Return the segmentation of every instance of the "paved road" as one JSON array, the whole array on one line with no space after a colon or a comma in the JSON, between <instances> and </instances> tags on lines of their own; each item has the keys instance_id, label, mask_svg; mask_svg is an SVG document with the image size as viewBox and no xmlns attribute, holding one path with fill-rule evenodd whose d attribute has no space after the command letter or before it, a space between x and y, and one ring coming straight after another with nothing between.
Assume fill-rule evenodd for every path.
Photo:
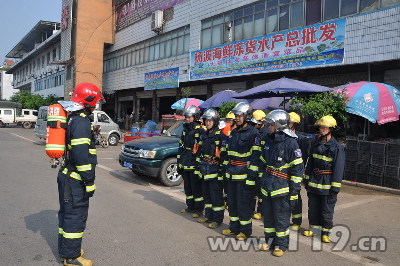
<instances>
[{"instance_id":1,"label":"paved road","mask_svg":"<svg viewBox=\"0 0 400 266\"><path fill-rule=\"evenodd\" d=\"M400 265L400 232L399 228L400 214L400 196L351 187L344 187L340 193L335 215L335 224L340 225L336 230L342 232L341 245L346 239L346 227L350 230L349 240L343 251L332 251L336 246L332 244L324 244L322 251L311 251L311 240L291 233L291 243L298 241L298 251L291 251L281 258L275 258L268 252L256 251L251 245L248 251L234 252L231 245L227 251L211 252L207 237L220 237L220 230L227 228L227 216L223 227L217 230L211 230L178 211L184 207L184 196L182 187L166 188L159 184L157 180L136 176L129 170L119 166L117 159L120 150L119 146L106 149L98 148L99 162L96 181L97 190L91 204L87 229L84 236L83 246L87 257L93 259L96 265L136 265L140 264L155 265L259 265L263 264L334 265L372 264L379 265ZM36 139L32 131L19 128L0 128L0 265L58 265L57 252L57 212L58 208L56 179L57 171L50 168L44 149L44 142ZM357 243L360 238L366 236L377 236L386 238L386 251L351 251L351 245ZM253 225L255 238L262 236L262 223L256 220ZM303 220L303 226L307 226L307 220Z\"/></svg>"}]
</instances>

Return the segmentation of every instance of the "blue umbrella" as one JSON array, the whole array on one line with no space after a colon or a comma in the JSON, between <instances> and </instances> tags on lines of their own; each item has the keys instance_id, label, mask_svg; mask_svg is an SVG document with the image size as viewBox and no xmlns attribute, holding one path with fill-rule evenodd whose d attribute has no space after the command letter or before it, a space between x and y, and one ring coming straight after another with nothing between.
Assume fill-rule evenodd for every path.
<instances>
[{"instance_id":1,"label":"blue umbrella","mask_svg":"<svg viewBox=\"0 0 400 266\"><path fill-rule=\"evenodd\" d=\"M331 89L327 87L305 82L300 81L286 78L282 78L280 79L266 83L238 94L234 98L255 99L278 96L287 96L291 95L296 92L305 93L314 93L319 92L330 91Z\"/></svg>"},{"instance_id":2,"label":"blue umbrella","mask_svg":"<svg viewBox=\"0 0 400 266\"><path fill-rule=\"evenodd\" d=\"M171 104L171 109L182 110L186 109L184 108L191 105L200 106L204 101L194 98L184 98L179 100L172 105Z\"/></svg>"},{"instance_id":3,"label":"blue umbrella","mask_svg":"<svg viewBox=\"0 0 400 266\"><path fill-rule=\"evenodd\" d=\"M251 103L251 105L253 108L254 109L262 109L260 110L267 109L286 109L285 106L281 106L281 103L286 99L283 97L272 97L268 98L264 98L255 100Z\"/></svg>"},{"instance_id":4,"label":"blue umbrella","mask_svg":"<svg viewBox=\"0 0 400 266\"><path fill-rule=\"evenodd\" d=\"M234 96L238 95L238 93L232 90L225 90L218 93L217 93L205 101L204 103L200 105L200 108L204 109L209 108L217 108L221 106L224 102L247 102L247 100L239 99L234 98Z\"/></svg>"}]
</instances>

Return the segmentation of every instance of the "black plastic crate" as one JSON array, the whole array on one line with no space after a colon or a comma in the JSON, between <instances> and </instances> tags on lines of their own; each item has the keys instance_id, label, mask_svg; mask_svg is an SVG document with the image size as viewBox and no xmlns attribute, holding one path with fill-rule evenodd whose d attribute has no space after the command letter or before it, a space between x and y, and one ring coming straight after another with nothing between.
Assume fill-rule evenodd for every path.
<instances>
[{"instance_id":1,"label":"black plastic crate","mask_svg":"<svg viewBox=\"0 0 400 266\"><path fill-rule=\"evenodd\" d=\"M380 165L370 164L369 174L371 175L378 176L382 177L384 173L384 165Z\"/></svg>"},{"instance_id":2,"label":"black plastic crate","mask_svg":"<svg viewBox=\"0 0 400 266\"><path fill-rule=\"evenodd\" d=\"M344 180L352 181L356 181L357 179L357 174L355 170L351 171L352 170L347 171L347 169L344 174Z\"/></svg>"},{"instance_id":3,"label":"black plastic crate","mask_svg":"<svg viewBox=\"0 0 400 266\"><path fill-rule=\"evenodd\" d=\"M358 154L359 154L357 150L352 150L346 149L346 160L349 161L358 161Z\"/></svg>"},{"instance_id":4,"label":"black plastic crate","mask_svg":"<svg viewBox=\"0 0 400 266\"><path fill-rule=\"evenodd\" d=\"M353 172L356 172L357 162L355 161L350 161L346 160L345 163L345 171L351 172L355 171Z\"/></svg>"},{"instance_id":5,"label":"black plastic crate","mask_svg":"<svg viewBox=\"0 0 400 266\"><path fill-rule=\"evenodd\" d=\"M383 186L396 189L400 189L400 181L397 179L390 178L385 176L384 178L384 182Z\"/></svg>"},{"instance_id":6,"label":"black plastic crate","mask_svg":"<svg viewBox=\"0 0 400 266\"><path fill-rule=\"evenodd\" d=\"M371 149L371 142L365 141L359 141L359 149L360 151L364 151L370 153Z\"/></svg>"},{"instance_id":7,"label":"black plastic crate","mask_svg":"<svg viewBox=\"0 0 400 266\"><path fill-rule=\"evenodd\" d=\"M386 143L371 142L371 154L376 155L384 155L386 150Z\"/></svg>"},{"instance_id":8,"label":"black plastic crate","mask_svg":"<svg viewBox=\"0 0 400 266\"><path fill-rule=\"evenodd\" d=\"M385 157L382 153L382 155L378 154L371 154L371 164L384 166L385 164Z\"/></svg>"},{"instance_id":9,"label":"black plastic crate","mask_svg":"<svg viewBox=\"0 0 400 266\"><path fill-rule=\"evenodd\" d=\"M393 179L398 179L399 181L400 177L400 168L391 166L385 166L384 175L386 177Z\"/></svg>"},{"instance_id":10,"label":"black plastic crate","mask_svg":"<svg viewBox=\"0 0 400 266\"><path fill-rule=\"evenodd\" d=\"M386 165L398 167L400 166L400 155L396 154L394 154L388 155L390 154L386 155Z\"/></svg>"},{"instance_id":11,"label":"black plastic crate","mask_svg":"<svg viewBox=\"0 0 400 266\"><path fill-rule=\"evenodd\" d=\"M359 162L357 165L357 173L368 175L369 173L369 167L370 167L369 163L363 163Z\"/></svg>"},{"instance_id":12,"label":"black plastic crate","mask_svg":"<svg viewBox=\"0 0 400 266\"><path fill-rule=\"evenodd\" d=\"M356 139L346 139L346 149L349 150L358 150L358 145L359 141Z\"/></svg>"},{"instance_id":13,"label":"black plastic crate","mask_svg":"<svg viewBox=\"0 0 400 266\"><path fill-rule=\"evenodd\" d=\"M396 154L400 154L400 144L396 143L388 143L386 147L387 155Z\"/></svg>"},{"instance_id":14,"label":"black plastic crate","mask_svg":"<svg viewBox=\"0 0 400 266\"><path fill-rule=\"evenodd\" d=\"M379 176L371 174L369 176L369 184L373 185L382 186L383 184L383 176Z\"/></svg>"},{"instance_id":15,"label":"black plastic crate","mask_svg":"<svg viewBox=\"0 0 400 266\"><path fill-rule=\"evenodd\" d=\"M368 184L369 182L369 174L367 173L368 174L361 173L357 173L357 177L356 182Z\"/></svg>"},{"instance_id":16,"label":"black plastic crate","mask_svg":"<svg viewBox=\"0 0 400 266\"><path fill-rule=\"evenodd\" d=\"M360 150L358 153L358 161L359 163L368 164L371 162L371 155L370 153L365 151L366 152L364 152Z\"/></svg>"}]
</instances>

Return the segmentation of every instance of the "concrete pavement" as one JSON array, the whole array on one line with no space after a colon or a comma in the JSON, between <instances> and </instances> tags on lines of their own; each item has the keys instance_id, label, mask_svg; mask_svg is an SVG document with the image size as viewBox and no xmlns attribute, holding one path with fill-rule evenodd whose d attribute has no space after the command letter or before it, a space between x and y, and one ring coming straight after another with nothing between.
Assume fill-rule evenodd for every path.
<instances>
[{"instance_id":1,"label":"concrete pavement","mask_svg":"<svg viewBox=\"0 0 400 266\"><path fill-rule=\"evenodd\" d=\"M249 251L236 252L232 250L232 246L225 252L211 251L207 237L220 237L220 230L227 228L227 216L224 225L215 231L197 223L192 217L178 213L184 206L184 196L182 187L166 188L154 179L136 176L129 170L119 166L117 159L120 150L119 146L106 149L98 147L99 164L96 173L97 190L90 204L89 218L83 241L86 257L94 260L96 265L136 265L140 264L157 265L235 265L266 264L337 265L371 264L398 265L400 261L400 231L398 227L400 196L355 187L345 186L339 196L334 222L339 226L335 229L343 235L336 246L332 244L324 244L322 251L311 251L311 240L292 232L291 237L292 244L298 239L298 251L291 251L281 258L275 258L268 252L255 251L251 246ZM51 169L44 151L44 142L37 140L32 131L19 128L0 128L0 265L58 265L57 256L57 219L58 203L56 177L58 171ZM373 237L386 237L386 251L353 251L352 246L366 236ZM253 226L255 237L261 237L263 233L262 222L254 221ZM346 241L347 229L350 233L348 243L343 247L344 251L332 251ZM305 218L302 225L306 227L308 223ZM303 198L307 199L303 190Z\"/></svg>"}]
</instances>

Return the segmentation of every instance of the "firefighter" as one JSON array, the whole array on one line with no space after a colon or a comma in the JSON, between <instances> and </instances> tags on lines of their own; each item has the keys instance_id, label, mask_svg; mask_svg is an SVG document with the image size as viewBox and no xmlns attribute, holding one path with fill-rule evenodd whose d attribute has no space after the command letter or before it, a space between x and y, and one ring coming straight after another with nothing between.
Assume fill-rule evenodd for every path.
<instances>
[{"instance_id":1,"label":"firefighter","mask_svg":"<svg viewBox=\"0 0 400 266\"><path fill-rule=\"evenodd\" d=\"M65 158L65 165L61 167L57 178L59 197L60 209L58 213L59 225L59 229L58 246L59 254L65 265L92 265L92 261L82 257L83 253L81 249L82 239L88 216L89 198L93 196L96 188L95 183L95 167L97 163L96 151L93 133L93 127L88 117L94 110L98 102L105 103L104 99L98 87L89 83L81 83L75 88L70 101L60 102L69 114L67 121L67 150Z\"/></svg>"},{"instance_id":2,"label":"firefighter","mask_svg":"<svg viewBox=\"0 0 400 266\"><path fill-rule=\"evenodd\" d=\"M257 110L253 112L251 121L255 128L259 130L260 135L260 139L262 139L261 136L264 132L265 128L265 117L266 115L264 111L260 110ZM262 218L262 197L259 182L256 182L256 186L255 207L255 213L253 214L253 218L259 220Z\"/></svg>"},{"instance_id":3,"label":"firefighter","mask_svg":"<svg viewBox=\"0 0 400 266\"><path fill-rule=\"evenodd\" d=\"M198 168L203 180L203 194L205 205L205 217L198 220L199 223L209 223L208 227L214 229L220 226L223 221L225 206L224 207L223 188L223 175L224 173L222 165L226 152L226 145L227 137L218 129L219 119L219 113L214 109L210 108L205 111L201 118L202 118L207 130L200 135L199 149L198 164Z\"/></svg>"},{"instance_id":4,"label":"firefighter","mask_svg":"<svg viewBox=\"0 0 400 266\"><path fill-rule=\"evenodd\" d=\"M182 210L181 213L192 213L192 218L199 218L202 214L204 207L204 200L202 194L202 182L199 175L195 174L196 158L196 153L198 152L200 135L204 132L204 130L199 121L200 117L200 110L198 106L191 105L184 109L184 114L186 122L183 127L184 127L180 141L178 156L178 172L182 175L184 182L184 189L186 196L186 202L187 208Z\"/></svg>"},{"instance_id":5,"label":"firefighter","mask_svg":"<svg viewBox=\"0 0 400 266\"><path fill-rule=\"evenodd\" d=\"M289 232L291 212L300 190L304 169L301 151L296 140L297 136L289 128L289 114L283 110L274 110L267 114L266 119L267 126L269 130L269 135L265 142L261 157L260 170L261 193L263 194L263 204L264 230L266 243L259 245L260 250L267 250L274 247L273 255L278 257L283 256L289 245Z\"/></svg>"},{"instance_id":6,"label":"firefighter","mask_svg":"<svg viewBox=\"0 0 400 266\"><path fill-rule=\"evenodd\" d=\"M255 186L255 182L258 175L258 165L261 149L261 142L258 130L253 127L250 123L252 116L252 108L246 102L240 102L230 111L235 114L236 128L232 131L227 144L227 159L223 162L226 166L226 176L228 180L228 207L230 218L230 227L222 232L225 235L236 235L237 240L245 240L252 234L252 215L254 206Z\"/></svg>"},{"instance_id":7,"label":"firefighter","mask_svg":"<svg viewBox=\"0 0 400 266\"><path fill-rule=\"evenodd\" d=\"M229 136L232 130L236 127L234 119L235 119L235 115L232 113L230 112L226 115L225 120L225 126L222 130L223 133L227 136Z\"/></svg>"},{"instance_id":8,"label":"firefighter","mask_svg":"<svg viewBox=\"0 0 400 266\"><path fill-rule=\"evenodd\" d=\"M331 241L329 236L333 227L333 218L334 208L337 201L337 195L340 190L344 171L345 157L344 148L336 140L332 135L332 132L337 125L336 119L329 115L321 118L315 124L319 129L320 137L312 144L309 161L307 165L305 178L308 197L308 216L310 229L302 233L306 236L312 237L316 234L321 235L322 242L329 243Z\"/></svg>"},{"instance_id":9,"label":"firefighter","mask_svg":"<svg viewBox=\"0 0 400 266\"><path fill-rule=\"evenodd\" d=\"M301 132L299 132L298 128L301 122L301 118L298 114L294 112L290 112L289 114L290 118L289 126L292 131L298 136L297 141L302 154L303 163L306 164L309 154L309 142L306 136ZM299 196L297 201L292 212L292 225L291 229L295 231L299 231L302 221L302 200L301 195L299 192Z\"/></svg>"}]
</instances>

